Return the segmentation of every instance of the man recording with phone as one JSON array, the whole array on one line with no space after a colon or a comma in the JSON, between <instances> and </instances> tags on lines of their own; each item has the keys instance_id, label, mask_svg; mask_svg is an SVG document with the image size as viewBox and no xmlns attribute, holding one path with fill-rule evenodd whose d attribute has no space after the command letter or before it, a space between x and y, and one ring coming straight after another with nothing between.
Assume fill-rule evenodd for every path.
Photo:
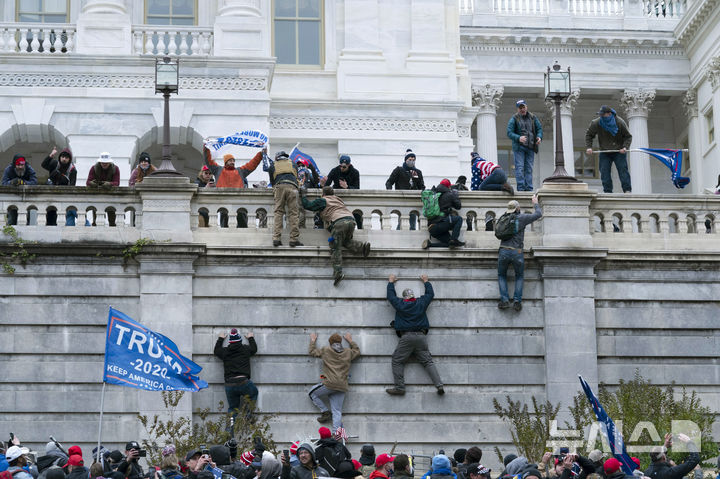
<instances>
[{"instance_id":1,"label":"man recording with phone","mask_svg":"<svg viewBox=\"0 0 720 479\"><path fill-rule=\"evenodd\" d=\"M144 471L138 462L140 457L146 457L146 451L142 449L137 441L131 441L126 444L125 453L125 459L118 466L117 470L123 474L124 474L127 479L141 479L144 475Z\"/></svg>"},{"instance_id":2,"label":"man recording with phone","mask_svg":"<svg viewBox=\"0 0 720 479\"><path fill-rule=\"evenodd\" d=\"M185 458L188 469L188 478L194 479L197 478L198 473L202 472L208 464L212 467L217 467L211 458L209 449L205 446L201 446L201 448L189 451Z\"/></svg>"}]
</instances>

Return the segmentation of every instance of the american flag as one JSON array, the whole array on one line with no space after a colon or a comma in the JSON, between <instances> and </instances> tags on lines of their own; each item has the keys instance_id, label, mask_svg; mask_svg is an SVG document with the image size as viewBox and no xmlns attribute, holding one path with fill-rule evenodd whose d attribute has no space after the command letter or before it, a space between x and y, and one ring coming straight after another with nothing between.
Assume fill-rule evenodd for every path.
<instances>
[{"instance_id":1,"label":"american flag","mask_svg":"<svg viewBox=\"0 0 720 479\"><path fill-rule=\"evenodd\" d=\"M346 432L346 430L342 427L338 427L334 434L334 439L339 440L345 441L349 437Z\"/></svg>"}]
</instances>

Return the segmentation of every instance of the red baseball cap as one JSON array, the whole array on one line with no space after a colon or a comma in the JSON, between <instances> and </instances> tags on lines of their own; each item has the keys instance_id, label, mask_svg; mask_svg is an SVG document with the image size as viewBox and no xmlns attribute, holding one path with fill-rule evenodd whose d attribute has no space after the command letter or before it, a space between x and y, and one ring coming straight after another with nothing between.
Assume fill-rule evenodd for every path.
<instances>
[{"instance_id":1,"label":"red baseball cap","mask_svg":"<svg viewBox=\"0 0 720 479\"><path fill-rule=\"evenodd\" d=\"M21 165L25 165L26 161L27 160L23 157L21 156L16 158L14 163L15 165L16 166Z\"/></svg>"},{"instance_id":2,"label":"red baseball cap","mask_svg":"<svg viewBox=\"0 0 720 479\"><path fill-rule=\"evenodd\" d=\"M389 454L384 453L377 456L375 462L375 467L378 468L383 466L388 463L393 461L394 457L389 455Z\"/></svg>"},{"instance_id":3,"label":"red baseball cap","mask_svg":"<svg viewBox=\"0 0 720 479\"><path fill-rule=\"evenodd\" d=\"M450 186L451 188L451 183L448 179L444 179L439 183L449 188Z\"/></svg>"},{"instance_id":4,"label":"red baseball cap","mask_svg":"<svg viewBox=\"0 0 720 479\"><path fill-rule=\"evenodd\" d=\"M613 457L605 461L605 462L603 466L604 471L606 475L608 475L618 471L621 467L621 465L620 461Z\"/></svg>"}]
</instances>

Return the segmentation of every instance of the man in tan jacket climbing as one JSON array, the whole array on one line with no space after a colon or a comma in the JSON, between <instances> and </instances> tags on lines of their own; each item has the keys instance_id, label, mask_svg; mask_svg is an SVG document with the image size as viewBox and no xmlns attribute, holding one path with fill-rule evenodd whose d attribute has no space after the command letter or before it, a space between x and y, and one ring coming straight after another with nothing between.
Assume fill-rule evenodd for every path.
<instances>
[{"instance_id":1,"label":"man in tan jacket climbing","mask_svg":"<svg viewBox=\"0 0 720 479\"><path fill-rule=\"evenodd\" d=\"M309 354L314 357L320 357L323 362L322 382L317 384L311 388L309 395L314 404L320 409L322 415L318 417L318 422L325 423L332 419L333 431L342 426L342 408L346 392L348 391L348 379L351 362L360 355L360 350L357 344L353 341L350 333L346 333L344 337L350 348L343 347L342 338L337 332L329 337L329 347L318 348L316 344L318 334L312 333L310 337ZM326 400L330 407L326 404Z\"/></svg>"}]
</instances>

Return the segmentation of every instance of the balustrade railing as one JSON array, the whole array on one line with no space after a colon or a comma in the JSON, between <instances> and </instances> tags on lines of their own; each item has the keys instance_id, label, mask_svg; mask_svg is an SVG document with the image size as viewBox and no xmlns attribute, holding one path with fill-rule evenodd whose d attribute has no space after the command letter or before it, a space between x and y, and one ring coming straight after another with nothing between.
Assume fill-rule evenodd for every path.
<instances>
[{"instance_id":1,"label":"balustrade railing","mask_svg":"<svg viewBox=\"0 0 720 479\"><path fill-rule=\"evenodd\" d=\"M653 18L678 19L682 17L686 11L687 7L687 0L642 0L643 12L646 16Z\"/></svg>"},{"instance_id":2,"label":"balustrade railing","mask_svg":"<svg viewBox=\"0 0 720 479\"><path fill-rule=\"evenodd\" d=\"M602 17L609 16L622 16L624 13L624 0L568 0L568 12L573 15Z\"/></svg>"},{"instance_id":3,"label":"balustrade railing","mask_svg":"<svg viewBox=\"0 0 720 479\"><path fill-rule=\"evenodd\" d=\"M469 15L473 14L474 8L474 0L459 0L459 3L460 15Z\"/></svg>"},{"instance_id":4,"label":"balustrade railing","mask_svg":"<svg viewBox=\"0 0 720 479\"><path fill-rule=\"evenodd\" d=\"M576 233L589 235L595 247L606 247L611 250L716 249L720 212L720 198L687 196L661 197L654 195L597 195L590 199L587 230ZM46 185L22 188L0 187L0 228L8 224L14 225L22 232L35 232L37 241L53 241L54 236L44 233L69 229L91 241L99 232L117 228L135 229L138 237L153 226L143 224L143 199L134 188L121 188L109 193L88 190L82 187L57 188ZM188 205L190 229L197 241L220 244L231 238L234 244L267 244L275 221L284 221L274 216L272 190L199 189L191 198ZM371 239L386 247L415 247L428 236L426 219L422 217L419 193L371 190L343 192L342 197ZM498 243L492 231L485 228L505 212L508 196L487 192L463 192L460 196L464 207L459 212L464 221L464 236L471 248L496 248ZM526 247L541 245L544 237L554 232L543 230L543 221L538 221L526 231ZM315 229L314 213L305 210L305 232ZM530 197L517 196L525 210L530 210ZM309 198L319 197L319 190L309 190Z\"/></svg>"},{"instance_id":5,"label":"balustrade railing","mask_svg":"<svg viewBox=\"0 0 720 479\"><path fill-rule=\"evenodd\" d=\"M503 15L547 15L549 12L549 0L493 0L493 5L495 13Z\"/></svg>"},{"instance_id":6,"label":"balustrade railing","mask_svg":"<svg viewBox=\"0 0 720 479\"><path fill-rule=\"evenodd\" d=\"M73 52L75 44L75 38L76 30L74 25L60 24L36 24L9 23L0 25L0 53L39 54L64 54Z\"/></svg>"},{"instance_id":7,"label":"balustrade railing","mask_svg":"<svg viewBox=\"0 0 720 479\"><path fill-rule=\"evenodd\" d=\"M140 25L132 27L133 43L133 50L135 54L146 55L166 55L177 56L196 55L206 56L212 54L213 46L213 33L211 28L200 27L157 26L148 25Z\"/></svg>"}]
</instances>

